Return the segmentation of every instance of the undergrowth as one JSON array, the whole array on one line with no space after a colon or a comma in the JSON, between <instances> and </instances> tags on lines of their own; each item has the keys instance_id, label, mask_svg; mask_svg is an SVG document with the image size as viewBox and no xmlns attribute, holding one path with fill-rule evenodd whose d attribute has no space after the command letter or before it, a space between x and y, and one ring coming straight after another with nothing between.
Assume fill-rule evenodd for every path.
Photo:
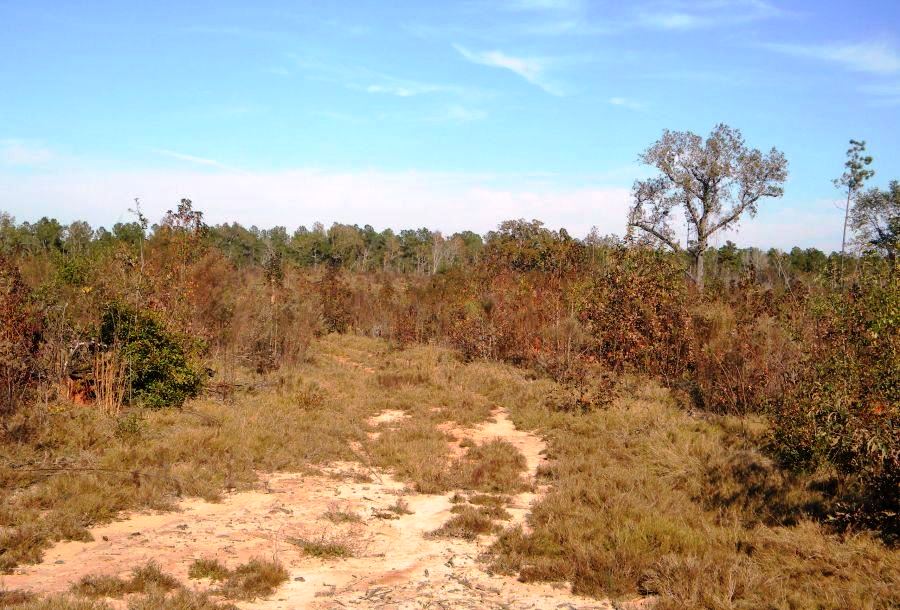
<instances>
[{"instance_id":1,"label":"undergrowth","mask_svg":"<svg viewBox=\"0 0 900 610\"><path fill-rule=\"evenodd\" d=\"M543 473L553 488L529 514L530 532L515 527L504 532L493 547L494 569L518 575L523 581L569 581L576 593L601 597L658 596L657 608L892 608L900 604L900 557L867 533L837 537L815 518L824 513L830 474L822 471L802 478L786 473L758 450L766 428L758 418L693 417L674 403L666 391L645 383L633 383L626 393L635 397L617 400L611 408L579 415L529 408L513 409L513 420L521 427L541 429L550 440L550 467Z\"/></svg>"}]
</instances>

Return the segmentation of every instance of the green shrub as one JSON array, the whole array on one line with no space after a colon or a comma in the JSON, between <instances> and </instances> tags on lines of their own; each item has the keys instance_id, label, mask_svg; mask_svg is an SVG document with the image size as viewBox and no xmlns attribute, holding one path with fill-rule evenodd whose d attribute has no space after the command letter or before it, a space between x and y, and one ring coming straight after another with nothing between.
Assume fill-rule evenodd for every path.
<instances>
[{"instance_id":1,"label":"green shrub","mask_svg":"<svg viewBox=\"0 0 900 610\"><path fill-rule=\"evenodd\" d=\"M186 399L196 396L202 387L202 375L190 362L185 340L168 331L160 318L151 312L141 311L120 303L111 303L104 309L100 326L100 341L109 346L117 346L126 365L127 379L130 390L128 397L130 402L153 408L168 406L180 406Z\"/></svg>"},{"instance_id":2,"label":"green shrub","mask_svg":"<svg viewBox=\"0 0 900 610\"><path fill-rule=\"evenodd\" d=\"M802 371L800 381L775 414L771 438L773 450L784 464L796 470L810 470L824 466L835 470L837 481L835 496L838 501L832 520L841 527L855 525L879 530L886 542L896 543L900 538L900 380L900 334L897 329L900 312L900 278L894 269L878 261L865 261L856 283L847 293L828 292L810 302L811 314L818 333L810 349L811 356Z\"/></svg>"}]
</instances>

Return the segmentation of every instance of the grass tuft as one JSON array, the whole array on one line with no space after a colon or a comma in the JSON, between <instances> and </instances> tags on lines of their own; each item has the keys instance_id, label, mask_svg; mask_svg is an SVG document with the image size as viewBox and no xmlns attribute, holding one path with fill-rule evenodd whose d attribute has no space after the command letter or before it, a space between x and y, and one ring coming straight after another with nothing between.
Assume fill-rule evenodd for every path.
<instances>
[{"instance_id":1,"label":"grass tuft","mask_svg":"<svg viewBox=\"0 0 900 610\"><path fill-rule=\"evenodd\" d=\"M247 563L239 566L230 572L218 592L226 598L249 601L270 595L282 584L288 580L289 575L286 569L278 562L258 559L252 559Z\"/></svg>"},{"instance_id":2,"label":"grass tuft","mask_svg":"<svg viewBox=\"0 0 900 610\"><path fill-rule=\"evenodd\" d=\"M429 534L433 537L459 538L467 540L474 540L480 535L491 534L499 529L492 519L473 507L457 505L458 510L453 510L456 514L443 525Z\"/></svg>"},{"instance_id":3,"label":"grass tuft","mask_svg":"<svg viewBox=\"0 0 900 610\"><path fill-rule=\"evenodd\" d=\"M324 518L336 524L345 523L357 523L362 521L362 516L355 512L346 508L342 508L338 503L331 503L323 516Z\"/></svg>"},{"instance_id":4,"label":"grass tuft","mask_svg":"<svg viewBox=\"0 0 900 610\"><path fill-rule=\"evenodd\" d=\"M495 439L472 447L453 467L455 485L460 488L495 493L513 493L524 489L524 484L521 475L526 469L525 457L509 442L501 439Z\"/></svg>"},{"instance_id":5,"label":"grass tuft","mask_svg":"<svg viewBox=\"0 0 900 610\"><path fill-rule=\"evenodd\" d=\"M72 592L87 597L104 597L119 598L128 594L145 593L155 590L160 591L167 591L180 588L181 584L173 577L162 572L158 565L152 561L134 569L130 578L126 580L113 575L86 575L72 586Z\"/></svg>"},{"instance_id":6,"label":"grass tuft","mask_svg":"<svg viewBox=\"0 0 900 610\"><path fill-rule=\"evenodd\" d=\"M220 581L224 580L229 576L230 572L219 560L210 558L200 558L194 560L190 566L188 574L190 579L201 579L205 578L214 581Z\"/></svg>"},{"instance_id":7,"label":"grass tuft","mask_svg":"<svg viewBox=\"0 0 900 610\"><path fill-rule=\"evenodd\" d=\"M324 535L317 538L303 538L297 537L289 538L287 541L301 549L304 554L322 559L334 559L349 558L355 555L354 549L346 540L336 537L329 537Z\"/></svg>"}]
</instances>

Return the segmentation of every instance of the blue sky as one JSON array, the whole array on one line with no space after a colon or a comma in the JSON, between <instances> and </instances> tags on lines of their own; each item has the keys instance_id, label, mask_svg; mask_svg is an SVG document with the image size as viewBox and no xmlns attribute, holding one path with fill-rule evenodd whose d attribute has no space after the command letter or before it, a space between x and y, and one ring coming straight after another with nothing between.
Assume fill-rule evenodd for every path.
<instances>
[{"instance_id":1,"label":"blue sky","mask_svg":"<svg viewBox=\"0 0 900 610\"><path fill-rule=\"evenodd\" d=\"M784 200L765 202L760 215L729 237L745 245L840 247L840 218L830 180L840 173L848 138L864 138L875 158L876 185L900 176L900 3L893 0L863 2L751 0L649 0L643 1L533 0L441 2L56 2L0 0L0 207L23 221L47 215L108 225L125 218L135 196L153 216L190 195L213 223L229 220L264 226L340 221L395 228L424 225L448 231L469 227L484 232L506 217L534 217L582 236L594 224L603 233L623 233L630 184L647 173L636 158L666 128L706 133L719 121L740 128L751 146L784 150L791 170Z\"/></svg>"}]
</instances>

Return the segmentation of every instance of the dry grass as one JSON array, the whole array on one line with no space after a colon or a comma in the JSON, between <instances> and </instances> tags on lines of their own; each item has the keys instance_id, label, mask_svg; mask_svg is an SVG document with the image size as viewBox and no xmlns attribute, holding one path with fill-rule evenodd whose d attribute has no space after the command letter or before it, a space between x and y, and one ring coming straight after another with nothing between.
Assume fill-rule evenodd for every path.
<instances>
[{"instance_id":1,"label":"dry grass","mask_svg":"<svg viewBox=\"0 0 900 610\"><path fill-rule=\"evenodd\" d=\"M99 600L85 599L67 595L55 595L38 598L33 598L19 602L18 600L5 605L4 598L0 595L0 608L15 608L15 610L112 610L111 606Z\"/></svg>"},{"instance_id":2,"label":"dry grass","mask_svg":"<svg viewBox=\"0 0 900 610\"><path fill-rule=\"evenodd\" d=\"M324 518L331 522L336 524L345 523L357 523L362 521L362 516L352 510L348 507L343 507L337 503L331 503L326 511L323 515Z\"/></svg>"},{"instance_id":3,"label":"dry grass","mask_svg":"<svg viewBox=\"0 0 900 610\"><path fill-rule=\"evenodd\" d=\"M202 592L189 591L184 588L170 593L156 591L148 595L129 600L128 610L238 610L237 605L213 601L208 595Z\"/></svg>"},{"instance_id":4,"label":"dry grass","mask_svg":"<svg viewBox=\"0 0 900 610\"><path fill-rule=\"evenodd\" d=\"M140 593L147 593L153 591L168 591L180 588L181 584L174 578L162 572L155 562L151 561L146 564L134 569L130 578L126 580L115 576L107 575L86 575L72 586L72 592L87 597L104 597L119 598L129 594Z\"/></svg>"},{"instance_id":5,"label":"dry grass","mask_svg":"<svg viewBox=\"0 0 900 610\"><path fill-rule=\"evenodd\" d=\"M900 606L900 556L867 535L837 538L810 519L821 502L818 479L795 480L785 475L755 449L761 441L754 433L760 427L750 420L692 418L671 401L666 391L643 384L628 391L635 398L621 399L609 409L581 416L528 408L513 409L514 420L521 426L542 428L551 440L550 492L534 509L529 519L533 532L526 534L519 527L503 533L493 549L496 570L517 573L522 580L570 581L575 592L596 596L630 597L641 594L659 595L658 608L891 608Z\"/></svg>"},{"instance_id":6,"label":"dry grass","mask_svg":"<svg viewBox=\"0 0 900 610\"><path fill-rule=\"evenodd\" d=\"M306 555L322 559L341 559L353 557L357 554L353 544L346 537L334 535L327 535L323 534L315 538L303 537L296 537L288 538L287 542L296 546Z\"/></svg>"},{"instance_id":7,"label":"dry grass","mask_svg":"<svg viewBox=\"0 0 900 610\"><path fill-rule=\"evenodd\" d=\"M226 579L230 573L226 566L216 559L203 558L193 560L188 573L190 579L208 579L214 581L221 581Z\"/></svg>"},{"instance_id":8,"label":"dry grass","mask_svg":"<svg viewBox=\"0 0 900 610\"><path fill-rule=\"evenodd\" d=\"M507 510L501 506L473 506L465 504L458 504L451 508L451 513L462 513L470 510L474 510L483 516L490 519L501 520L508 520L512 517Z\"/></svg>"},{"instance_id":9,"label":"dry grass","mask_svg":"<svg viewBox=\"0 0 900 610\"><path fill-rule=\"evenodd\" d=\"M288 580L289 575L286 569L278 562L259 559L252 559L247 563L239 566L229 572L222 585L216 592L230 599L249 601L271 595L282 584Z\"/></svg>"},{"instance_id":10,"label":"dry grass","mask_svg":"<svg viewBox=\"0 0 900 610\"><path fill-rule=\"evenodd\" d=\"M474 540L480 535L490 534L500 529L489 516L485 515L482 511L470 506L457 506L458 510L454 510L455 515L440 527L429 534L433 537L461 538L468 540Z\"/></svg>"},{"instance_id":11,"label":"dry grass","mask_svg":"<svg viewBox=\"0 0 900 610\"><path fill-rule=\"evenodd\" d=\"M28 602L33 601L36 597L34 594L28 591L18 590L12 590L0 589L0 608L4 608L20 606Z\"/></svg>"},{"instance_id":12,"label":"dry grass","mask_svg":"<svg viewBox=\"0 0 900 610\"><path fill-rule=\"evenodd\" d=\"M387 507L387 510L397 515L406 515L413 514L413 512L410 508L408 503L403 497L398 497L396 501L391 505Z\"/></svg>"},{"instance_id":13,"label":"dry grass","mask_svg":"<svg viewBox=\"0 0 900 610\"><path fill-rule=\"evenodd\" d=\"M509 442L499 439L495 439L469 448L465 456L452 467L454 487L493 493L512 493L522 490L524 485L521 475L526 469L525 457Z\"/></svg>"}]
</instances>

